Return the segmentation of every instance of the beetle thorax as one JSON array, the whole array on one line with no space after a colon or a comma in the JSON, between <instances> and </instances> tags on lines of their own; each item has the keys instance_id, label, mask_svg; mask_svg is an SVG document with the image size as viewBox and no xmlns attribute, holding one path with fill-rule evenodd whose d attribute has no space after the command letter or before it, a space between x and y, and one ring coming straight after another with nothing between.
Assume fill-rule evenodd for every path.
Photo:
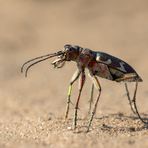
<instances>
[{"instance_id":1,"label":"beetle thorax","mask_svg":"<svg viewBox=\"0 0 148 148\"><path fill-rule=\"evenodd\" d=\"M78 61L81 66L86 67L87 67L90 62L93 58L93 56L91 50L90 50L86 48L84 49L83 49L78 58Z\"/></svg>"}]
</instances>

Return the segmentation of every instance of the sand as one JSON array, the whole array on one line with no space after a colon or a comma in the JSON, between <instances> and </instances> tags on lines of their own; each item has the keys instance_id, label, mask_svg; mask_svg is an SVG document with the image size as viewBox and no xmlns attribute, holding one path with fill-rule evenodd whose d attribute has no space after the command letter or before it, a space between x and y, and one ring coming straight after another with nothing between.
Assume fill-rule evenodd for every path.
<instances>
[{"instance_id":1,"label":"sand","mask_svg":"<svg viewBox=\"0 0 148 148\"><path fill-rule=\"evenodd\" d=\"M137 97L137 103L139 111L144 118L148 119L148 103L147 99L148 95L148 82L147 59L148 49L147 51L148 29L148 11L147 7L148 3L146 0L126 0L122 1L116 0L77 0L73 1L63 0L6 0L0 0L0 16L1 20L0 27L0 103L0 147L39 148L43 147L60 148L84 148L108 147L119 148L127 148L132 147L139 148L148 148L148 132L147 128L131 111L127 100L123 83L118 83L99 78L102 88L102 94L98 106L96 114L89 133L85 133L88 122L88 112L91 82L88 76L84 88L80 102L78 114L78 127L76 131L72 131L72 126L74 110L74 105L78 94L77 83L74 86L72 96L73 105L71 105L69 117L67 121L64 120L64 116L66 107L66 97L69 81L76 68L75 62L67 62L65 66L61 69L54 69L50 64L52 60L49 60L33 67L29 72L27 79L20 71L21 65L27 60L34 57L61 50L66 43L74 44L89 48L93 50L106 52L124 60L134 67L143 80L139 85ZM134 89L134 83L129 84L131 95ZM96 90L95 95L98 95Z\"/></svg>"}]
</instances>

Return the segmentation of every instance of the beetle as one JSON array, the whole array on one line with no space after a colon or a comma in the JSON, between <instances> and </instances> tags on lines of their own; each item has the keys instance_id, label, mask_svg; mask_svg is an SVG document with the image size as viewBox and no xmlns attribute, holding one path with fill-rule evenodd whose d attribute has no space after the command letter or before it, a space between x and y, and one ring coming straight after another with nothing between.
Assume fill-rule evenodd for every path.
<instances>
[{"instance_id":1,"label":"beetle","mask_svg":"<svg viewBox=\"0 0 148 148\"><path fill-rule=\"evenodd\" d=\"M92 123L92 121L96 112L97 107L98 103L101 93L101 86L98 77L100 77L113 81L120 82L124 82L125 84L126 94L128 98L130 106L132 111L137 114L139 118L143 123L147 124L147 122L143 119L141 117L138 111L136 104L136 96L138 84L138 82L142 82L142 79L137 73L129 64L122 60L109 54L102 52L98 51L94 51L90 49L86 48L83 48L79 46L75 45L65 44L64 49L52 54L49 54L34 58L24 63L21 68L21 72L23 72L25 68L26 64L27 66L25 72L25 76L27 77L28 70L34 65L38 63L46 60L53 57L57 57L51 64L56 68L62 68L65 64L65 62L69 62L72 61L76 62L77 66L77 70L76 71L71 78L68 90L67 99L67 104L66 108L65 119L69 118L68 117L69 109L71 101L71 97L72 87L75 81L79 78L79 93L76 102L75 107L73 124L73 128L76 129L77 125L77 115L81 94L85 81L86 78L85 73L85 69L88 69L90 78L91 78L93 83L92 84L90 102L89 112L92 111L90 117L87 129L87 133L88 132ZM130 98L129 90L128 89L127 82L135 82L135 89L133 99ZM98 95L93 108L91 107L92 105L93 99L94 87L98 90Z\"/></svg>"}]
</instances>

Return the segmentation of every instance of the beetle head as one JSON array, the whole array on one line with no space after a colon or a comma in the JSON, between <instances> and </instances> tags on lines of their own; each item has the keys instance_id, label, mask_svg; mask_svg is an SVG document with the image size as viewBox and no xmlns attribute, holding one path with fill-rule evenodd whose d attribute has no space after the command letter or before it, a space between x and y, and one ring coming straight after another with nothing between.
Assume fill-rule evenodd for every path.
<instances>
[{"instance_id":1,"label":"beetle head","mask_svg":"<svg viewBox=\"0 0 148 148\"><path fill-rule=\"evenodd\" d=\"M64 52L65 60L68 61L75 61L77 58L79 54L79 52L81 48L82 47L77 46L74 46L67 44L64 46Z\"/></svg>"},{"instance_id":2,"label":"beetle head","mask_svg":"<svg viewBox=\"0 0 148 148\"><path fill-rule=\"evenodd\" d=\"M67 61L75 61L77 58L79 54L80 47L78 46L74 46L67 44L64 46L64 49L58 57L57 55L57 59L52 62L52 66L53 64L55 68L60 68L64 66L66 60Z\"/></svg>"}]
</instances>

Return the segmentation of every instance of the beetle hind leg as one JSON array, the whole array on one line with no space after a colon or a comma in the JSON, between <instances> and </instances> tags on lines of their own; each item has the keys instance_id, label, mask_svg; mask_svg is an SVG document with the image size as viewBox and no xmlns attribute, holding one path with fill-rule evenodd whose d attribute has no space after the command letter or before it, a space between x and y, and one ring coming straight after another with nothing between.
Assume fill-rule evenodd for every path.
<instances>
[{"instance_id":1,"label":"beetle hind leg","mask_svg":"<svg viewBox=\"0 0 148 148\"><path fill-rule=\"evenodd\" d=\"M148 125L148 120L147 122L143 119L142 118L138 110L136 102L136 97L138 85L138 81L136 81L136 84L133 98L131 101L129 94L129 91L126 83L125 82L125 86L127 94L128 99L130 103L131 108L134 114L137 114L138 118L142 121L141 122ZM133 106L132 107L132 105L133 105Z\"/></svg>"},{"instance_id":2,"label":"beetle hind leg","mask_svg":"<svg viewBox=\"0 0 148 148\"><path fill-rule=\"evenodd\" d=\"M131 109L134 114L136 114L136 110L135 112L133 105L134 101L132 99L131 101L130 94L128 88L127 82L126 84L125 82L125 87L126 93L129 103Z\"/></svg>"},{"instance_id":3,"label":"beetle hind leg","mask_svg":"<svg viewBox=\"0 0 148 148\"><path fill-rule=\"evenodd\" d=\"M138 116L138 118L142 121L140 122L144 122L143 123L148 125L148 121L145 121L141 116L138 110L136 103L136 96L138 85L138 81L136 81L136 84L133 98L133 103L135 110L135 111Z\"/></svg>"}]
</instances>

